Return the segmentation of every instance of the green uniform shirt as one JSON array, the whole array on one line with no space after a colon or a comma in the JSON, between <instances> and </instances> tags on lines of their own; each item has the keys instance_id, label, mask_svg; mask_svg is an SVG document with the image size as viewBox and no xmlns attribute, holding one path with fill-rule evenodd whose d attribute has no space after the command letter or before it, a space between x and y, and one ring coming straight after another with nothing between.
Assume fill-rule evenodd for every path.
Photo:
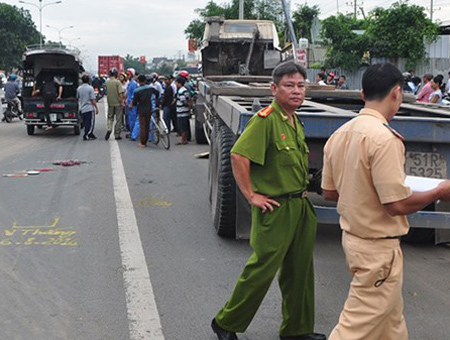
<instances>
[{"instance_id":1,"label":"green uniform shirt","mask_svg":"<svg viewBox=\"0 0 450 340\"><path fill-rule=\"evenodd\" d=\"M305 190L308 184L308 156L309 150L306 144L302 124L295 115L296 127L292 125L287 114L283 110L274 100L271 105L273 110L266 116L255 114L248 123L243 133L232 148L231 152L242 155L251 161L250 176L254 192L272 197L290 193L297 193ZM267 112L271 110L266 108L261 111Z\"/></svg>"},{"instance_id":2,"label":"green uniform shirt","mask_svg":"<svg viewBox=\"0 0 450 340\"><path fill-rule=\"evenodd\" d=\"M120 81L114 78L111 78L106 81L107 97L108 106L121 106L121 102L119 94L124 92L122 85Z\"/></svg>"}]
</instances>

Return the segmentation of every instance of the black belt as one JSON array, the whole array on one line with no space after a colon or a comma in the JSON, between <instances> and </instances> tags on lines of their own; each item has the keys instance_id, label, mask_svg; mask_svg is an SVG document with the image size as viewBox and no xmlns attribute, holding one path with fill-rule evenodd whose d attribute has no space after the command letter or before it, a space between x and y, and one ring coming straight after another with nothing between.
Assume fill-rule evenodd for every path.
<instances>
[{"instance_id":1,"label":"black belt","mask_svg":"<svg viewBox=\"0 0 450 340\"><path fill-rule=\"evenodd\" d=\"M382 239L399 239L402 237L400 236L387 236L385 237L380 238Z\"/></svg>"},{"instance_id":2,"label":"black belt","mask_svg":"<svg viewBox=\"0 0 450 340\"><path fill-rule=\"evenodd\" d=\"M306 198L307 196L307 192L306 190L301 192L296 193L280 195L279 196L271 197L269 198L276 199L287 199L302 198Z\"/></svg>"}]
</instances>

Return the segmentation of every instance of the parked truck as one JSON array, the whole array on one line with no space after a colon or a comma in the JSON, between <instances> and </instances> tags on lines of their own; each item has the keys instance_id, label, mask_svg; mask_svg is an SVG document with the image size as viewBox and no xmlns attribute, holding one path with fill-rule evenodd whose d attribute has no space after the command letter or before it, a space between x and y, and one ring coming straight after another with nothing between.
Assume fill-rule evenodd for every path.
<instances>
[{"instance_id":1,"label":"parked truck","mask_svg":"<svg viewBox=\"0 0 450 340\"><path fill-rule=\"evenodd\" d=\"M33 135L35 132L35 127L41 128L48 123L45 118L44 99L40 94L33 96L33 89L39 89L45 79L55 79L63 88L63 92L61 100L56 101L51 104L50 118L53 126L57 127L64 126L73 127L75 135L79 135L81 127L81 119L78 108L78 101L76 97L76 91L79 85L80 74L84 71L82 64L79 58L79 51L75 49L62 48L58 45L44 45L43 47L37 46L29 46L23 56L23 87L22 91L24 118L28 135Z\"/></svg>"},{"instance_id":2,"label":"parked truck","mask_svg":"<svg viewBox=\"0 0 450 340\"><path fill-rule=\"evenodd\" d=\"M120 56L98 56L98 75L100 76L104 75L108 75L110 70L114 67L120 72L118 73L123 73L124 71L124 58Z\"/></svg>"},{"instance_id":3,"label":"parked truck","mask_svg":"<svg viewBox=\"0 0 450 340\"><path fill-rule=\"evenodd\" d=\"M199 96L195 109L196 123L196 135L198 140L209 142L210 146L208 178L212 217L215 230L220 236L235 237L240 239L249 237L251 221L250 207L237 187L231 169L230 151L235 141L245 129L246 124L259 107L269 105L272 100L270 88L270 77L257 75L217 75L205 77L198 82ZM333 89L312 84L307 86L306 101L297 111L298 118L304 123L304 130L309 149L310 184L308 188L309 195L313 202L318 216L319 223L338 225L339 219L335 205L324 201L320 195L321 174L324 145L331 134L343 124L353 118L363 105L359 92ZM416 103L414 96L406 96L399 112L390 125L405 137L406 151L406 173L415 176L439 178L450 178L450 171L448 164L450 157L450 109L436 105L423 105ZM450 215L448 206L438 202L427 207L425 211L408 216L412 229L405 239L414 242L425 241L433 239L437 243L450 242ZM208 59L203 59L203 68L208 63Z\"/></svg>"}]
</instances>

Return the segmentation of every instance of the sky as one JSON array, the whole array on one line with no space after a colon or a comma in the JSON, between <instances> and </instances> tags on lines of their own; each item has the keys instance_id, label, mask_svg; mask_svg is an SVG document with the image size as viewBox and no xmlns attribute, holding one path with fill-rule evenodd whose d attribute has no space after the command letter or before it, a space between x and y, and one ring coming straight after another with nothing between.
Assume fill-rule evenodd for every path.
<instances>
[{"instance_id":1,"label":"sky","mask_svg":"<svg viewBox=\"0 0 450 340\"><path fill-rule=\"evenodd\" d=\"M81 50L86 69L94 72L97 67L97 55L119 55L146 56L148 61L157 56L165 56L171 58L178 55L187 53L187 40L184 34L184 29L188 26L189 22L197 17L195 9L204 7L209 0L62 0L61 4L49 5L42 9L42 32L49 39L53 41L59 41L58 28L61 32L62 42L66 44L70 43ZM397 0L292 0L293 11L299 4L318 5L321 11L320 19L336 14L339 6L339 12L345 13L354 11L352 6L346 4L356 1L358 7L362 6L366 14L377 6L388 7ZM409 3L416 4L429 8L430 2L434 1L434 18L443 21L450 19L450 0L410 0ZM34 6L20 3L16 0L2 0L1 2L25 8L29 10L39 31L39 10ZM55 2L54 0L42 0L43 5ZM23 0L30 3L38 5L38 0ZM215 0L219 3L229 2L226 0ZM75 27L63 29L70 26Z\"/></svg>"}]
</instances>

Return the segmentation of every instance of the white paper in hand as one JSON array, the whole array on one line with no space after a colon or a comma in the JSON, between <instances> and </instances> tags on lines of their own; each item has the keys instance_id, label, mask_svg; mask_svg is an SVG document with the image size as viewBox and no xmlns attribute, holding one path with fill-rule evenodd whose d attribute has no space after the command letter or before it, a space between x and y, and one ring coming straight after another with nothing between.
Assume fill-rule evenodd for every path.
<instances>
[{"instance_id":1,"label":"white paper in hand","mask_svg":"<svg viewBox=\"0 0 450 340\"><path fill-rule=\"evenodd\" d=\"M411 188L413 192L422 192L431 190L437 187L440 183L444 181L444 179L427 178L421 177L410 176L406 176L405 184Z\"/></svg>"}]
</instances>

